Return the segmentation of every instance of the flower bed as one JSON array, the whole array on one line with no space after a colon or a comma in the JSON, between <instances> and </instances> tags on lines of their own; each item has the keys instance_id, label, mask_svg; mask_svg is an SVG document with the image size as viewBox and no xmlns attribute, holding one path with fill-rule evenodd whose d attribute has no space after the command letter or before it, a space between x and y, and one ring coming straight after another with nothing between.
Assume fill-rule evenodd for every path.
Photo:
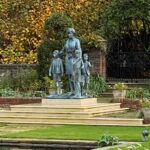
<instances>
[{"instance_id":1,"label":"flower bed","mask_svg":"<svg viewBox=\"0 0 150 150\"><path fill-rule=\"evenodd\" d=\"M37 103L41 103L41 99L43 98L31 98L33 97L25 98L20 98L16 97L18 98L12 97L0 97L0 105L5 104L9 105L13 105L28 104Z\"/></svg>"},{"instance_id":2,"label":"flower bed","mask_svg":"<svg viewBox=\"0 0 150 150\"><path fill-rule=\"evenodd\" d=\"M135 111L139 110L142 106L139 100L133 100L127 99L123 99L120 106L122 108L129 108L130 110L134 110Z\"/></svg>"}]
</instances>

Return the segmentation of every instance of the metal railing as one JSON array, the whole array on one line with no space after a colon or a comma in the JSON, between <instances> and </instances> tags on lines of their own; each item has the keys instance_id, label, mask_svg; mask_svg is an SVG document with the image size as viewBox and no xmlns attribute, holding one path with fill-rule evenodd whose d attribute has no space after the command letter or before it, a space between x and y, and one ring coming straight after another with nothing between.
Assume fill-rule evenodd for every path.
<instances>
[{"instance_id":1,"label":"metal railing","mask_svg":"<svg viewBox=\"0 0 150 150\"><path fill-rule=\"evenodd\" d=\"M120 78L137 79L146 79L144 78L150 79L150 52L139 52L133 51L135 52L112 52L107 55L107 76L109 77L116 78Z\"/></svg>"}]
</instances>

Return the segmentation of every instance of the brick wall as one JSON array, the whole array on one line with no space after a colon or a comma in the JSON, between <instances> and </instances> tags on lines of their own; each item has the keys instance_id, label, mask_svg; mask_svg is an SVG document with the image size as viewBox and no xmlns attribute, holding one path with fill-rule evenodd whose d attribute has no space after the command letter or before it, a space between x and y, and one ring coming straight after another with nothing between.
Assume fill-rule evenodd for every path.
<instances>
[{"instance_id":1,"label":"brick wall","mask_svg":"<svg viewBox=\"0 0 150 150\"><path fill-rule=\"evenodd\" d=\"M101 51L97 49L92 49L94 50L91 50L88 52L89 58L90 61L93 67L92 66L91 73L93 74L97 74L101 75L105 80L106 78L106 58L105 54L101 52Z\"/></svg>"}]
</instances>

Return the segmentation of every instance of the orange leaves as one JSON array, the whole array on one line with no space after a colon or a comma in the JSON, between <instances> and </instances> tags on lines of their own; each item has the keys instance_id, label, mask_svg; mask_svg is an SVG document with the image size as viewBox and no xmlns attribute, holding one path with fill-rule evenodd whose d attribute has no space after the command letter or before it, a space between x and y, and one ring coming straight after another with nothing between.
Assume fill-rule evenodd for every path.
<instances>
[{"instance_id":1,"label":"orange leaves","mask_svg":"<svg viewBox=\"0 0 150 150\"><path fill-rule=\"evenodd\" d=\"M44 23L47 17L51 15L54 12L63 12L67 14L73 20L77 33L80 37L85 34L91 33L96 27L99 17L101 11L104 7L105 2L104 0L102 5L100 1L94 0L2 0L2 4L0 1L0 27L1 31L0 31L3 35L3 45L0 45L0 55L2 55L2 63L36 63L36 51L42 40L43 28ZM93 39L93 43L95 43L95 39Z\"/></svg>"}]
</instances>

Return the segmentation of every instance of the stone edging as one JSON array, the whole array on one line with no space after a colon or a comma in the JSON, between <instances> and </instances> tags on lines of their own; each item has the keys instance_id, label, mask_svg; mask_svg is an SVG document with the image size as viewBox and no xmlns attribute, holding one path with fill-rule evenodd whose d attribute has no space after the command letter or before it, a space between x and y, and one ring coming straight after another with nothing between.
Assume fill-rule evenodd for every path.
<instances>
[{"instance_id":1,"label":"stone edging","mask_svg":"<svg viewBox=\"0 0 150 150\"><path fill-rule=\"evenodd\" d=\"M109 150L111 148L121 148L122 147L134 145L140 143L138 142L120 142L119 144L114 146L110 146L106 147L93 149L94 150Z\"/></svg>"},{"instance_id":2,"label":"stone edging","mask_svg":"<svg viewBox=\"0 0 150 150\"><path fill-rule=\"evenodd\" d=\"M0 146L7 146L24 147L41 148L60 148L58 149L63 148L76 148L84 150L84 149L86 150L88 147L88 149L92 149L97 147L97 142L95 141L89 141L73 140L52 140L36 139L22 139L6 138L1 138L0 141Z\"/></svg>"},{"instance_id":3,"label":"stone edging","mask_svg":"<svg viewBox=\"0 0 150 150\"><path fill-rule=\"evenodd\" d=\"M138 144L140 142L120 142L119 145L112 146L100 148L97 148L97 141L80 140L57 140L53 139L49 140L45 139L29 139L7 138L0 138L0 145L3 146L12 146L27 147L25 146L31 147L48 148L72 148L81 148L85 149L90 148L92 150L107 150L111 148L117 148L127 146Z\"/></svg>"}]
</instances>

